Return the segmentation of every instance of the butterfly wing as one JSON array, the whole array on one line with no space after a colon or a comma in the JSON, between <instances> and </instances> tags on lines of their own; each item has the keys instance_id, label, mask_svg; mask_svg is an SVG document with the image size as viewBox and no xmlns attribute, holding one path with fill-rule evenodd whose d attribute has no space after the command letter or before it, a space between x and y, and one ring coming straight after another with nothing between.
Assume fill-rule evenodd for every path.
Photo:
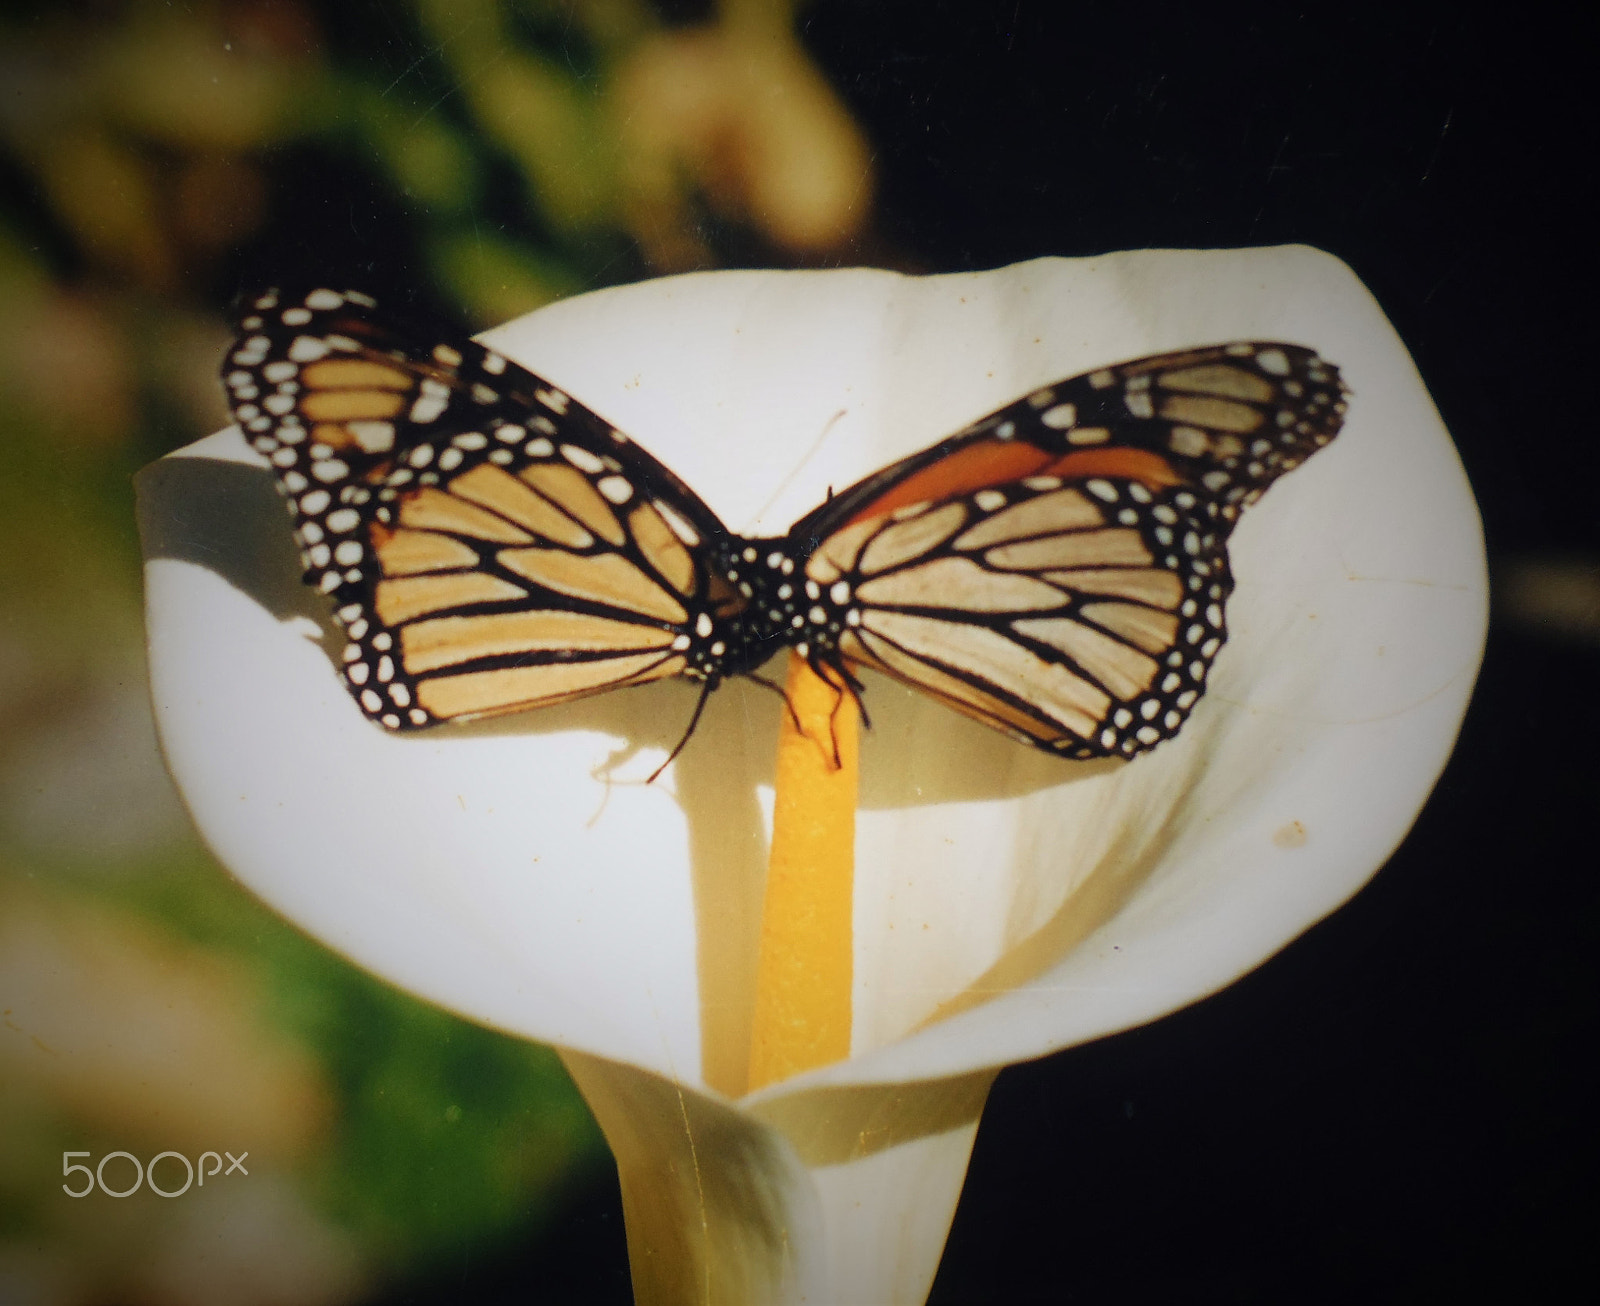
<instances>
[{"instance_id":1,"label":"butterfly wing","mask_svg":"<svg viewBox=\"0 0 1600 1306\"><path fill-rule=\"evenodd\" d=\"M321 289L291 298L272 292L252 300L240 317L240 338L222 369L235 418L254 448L268 459L293 516L309 582L331 597L346 635L343 676L364 713L393 730L514 711L680 674L705 676L714 626L739 600L702 561L726 531L707 507L666 468L568 395L490 349L463 339L418 346L431 338L391 324L365 295Z\"/></svg>"},{"instance_id":2,"label":"butterfly wing","mask_svg":"<svg viewBox=\"0 0 1600 1306\"><path fill-rule=\"evenodd\" d=\"M1226 638L1225 604L1232 587L1225 542L1240 509L1337 434L1346 407L1337 370L1306 349L1251 341L1141 359L1048 386L845 491L796 525L789 538L807 557L807 579L848 600L837 645L840 656L886 673L1026 742L1072 757L1132 756L1176 735L1203 691L1211 665Z\"/></svg>"}]
</instances>

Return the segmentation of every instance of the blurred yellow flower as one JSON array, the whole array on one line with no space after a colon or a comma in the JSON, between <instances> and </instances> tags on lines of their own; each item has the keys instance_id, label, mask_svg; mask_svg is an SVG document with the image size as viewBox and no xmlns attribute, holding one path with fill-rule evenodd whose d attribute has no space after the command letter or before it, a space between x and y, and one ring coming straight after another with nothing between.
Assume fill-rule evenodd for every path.
<instances>
[{"instance_id":1,"label":"blurred yellow flower","mask_svg":"<svg viewBox=\"0 0 1600 1306\"><path fill-rule=\"evenodd\" d=\"M631 231L657 267L672 269L704 263L706 256L694 234L689 199L696 193L724 219L751 223L780 249L797 256L812 256L842 247L863 229L870 212L872 171L869 148L851 117L786 29L731 27L665 33L643 43L618 71L611 95L623 153L624 202Z\"/></svg>"}]
</instances>

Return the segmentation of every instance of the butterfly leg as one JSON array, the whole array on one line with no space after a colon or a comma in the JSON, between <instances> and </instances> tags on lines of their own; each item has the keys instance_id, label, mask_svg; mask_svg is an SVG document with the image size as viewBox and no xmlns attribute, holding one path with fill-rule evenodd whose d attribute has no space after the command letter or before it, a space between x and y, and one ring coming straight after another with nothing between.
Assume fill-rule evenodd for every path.
<instances>
[{"instance_id":1,"label":"butterfly leg","mask_svg":"<svg viewBox=\"0 0 1600 1306\"><path fill-rule=\"evenodd\" d=\"M663 762L647 779L646 784L653 783L682 751L696 730L709 697L717 682L708 678L704 683L694 711L682 737Z\"/></svg>"},{"instance_id":2,"label":"butterfly leg","mask_svg":"<svg viewBox=\"0 0 1600 1306\"><path fill-rule=\"evenodd\" d=\"M744 677L777 694L783 701L792 724L797 732L803 732L799 717L788 694L784 688L775 682L753 672L744 672Z\"/></svg>"},{"instance_id":3,"label":"butterfly leg","mask_svg":"<svg viewBox=\"0 0 1600 1306\"><path fill-rule=\"evenodd\" d=\"M842 661L828 662L809 660L809 664L815 674L834 689L837 696L835 706L830 716L830 733L835 770L842 765L839 752L836 722L838 712L847 696L853 700L863 724L870 729L871 723L861 695L865 687L849 670Z\"/></svg>"},{"instance_id":4,"label":"butterfly leg","mask_svg":"<svg viewBox=\"0 0 1600 1306\"><path fill-rule=\"evenodd\" d=\"M839 677L836 687L842 687L841 693L847 692L854 701L864 725L871 729L871 720L863 698L865 684L850 669L849 664L841 660L836 663L827 664L829 670ZM824 678L834 683L826 674Z\"/></svg>"}]
</instances>

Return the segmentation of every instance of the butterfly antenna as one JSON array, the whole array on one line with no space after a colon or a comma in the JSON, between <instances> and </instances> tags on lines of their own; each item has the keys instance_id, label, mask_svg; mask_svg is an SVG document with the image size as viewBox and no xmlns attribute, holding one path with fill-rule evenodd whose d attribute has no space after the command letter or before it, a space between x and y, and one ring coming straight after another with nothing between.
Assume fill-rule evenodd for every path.
<instances>
[{"instance_id":1,"label":"butterfly antenna","mask_svg":"<svg viewBox=\"0 0 1600 1306\"><path fill-rule=\"evenodd\" d=\"M770 690L778 695L783 701L791 721L796 731L803 733L800 721L786 690L775 682L753 672L746 672L745 677L761 686Z\"/></svg>"},{"instance_id":2,"label":"butterfly antenna","mask_svg":"<svg viewBox=\"0 0 1600 1306\"><path fill-rule=\"evenodd\" d=\"M788 488L795 478L806 465L818 452L836 423L847 416L848 409L840 409L829 418L812 444L798 460L754 516L753 521L760 521ZM833 493L830 485L827 498L832 499Z\"/></svg>"},{"instance_id":3,"label":"butterfly antenna","mask_svg":"<svg viewBox=\"0 0 1600 1306\"><path fill-rule=\"evenodd\" d=\"M649 784L654 782L676 758L682 751L695 731L714 686L714 682L708 679L704 684L693 713L683 736L659 767L649 776L645 783Z\"/></svg>"}]
</instances>

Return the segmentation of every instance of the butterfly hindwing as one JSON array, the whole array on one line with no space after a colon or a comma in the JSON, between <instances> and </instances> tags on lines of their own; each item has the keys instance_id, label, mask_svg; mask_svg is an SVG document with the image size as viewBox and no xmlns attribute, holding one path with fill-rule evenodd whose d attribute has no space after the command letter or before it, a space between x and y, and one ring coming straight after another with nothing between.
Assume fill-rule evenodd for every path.
<instances>
[{"instance_id":1,"label":"butterfly hindwing","mask_svg":"<svg viewBox=\"0 0 1600 1306\"><path fill-rule=\"evenodd\" d=\"M894 677L1024 741L1073 757L1129 756L1176 734L1203 691L1210 665L1225 637L1224 605L1232 584L1214 505L1182 487L1151 487L1137 480L1096 476L1073 484L1054 477L1033 477L863 519L826 539L807 565L807 576L852 597L838 646L844 657Z\"/></svg>"},{"instance_id":2,"label":"butterfly hindwing","mask_svg":"<svg viewBox=\"0 0 1600 1306\"><path fill-rule=\"evenodd\" d=\"M727 608L729 591L705 568L706 541L723 530L713 514L664 467L571 397L482 345L458 339L426 346L372 314L372 302L357 293L320 290L297 300L262 295L241 316L241 339L223 371L237 419L255 449L268 458L294 515L309 582L330 595L348 637L343 674L365 713L394 730L519 709L688 672L706 659L709 624Z\"/></svg>"}]
</instances>

